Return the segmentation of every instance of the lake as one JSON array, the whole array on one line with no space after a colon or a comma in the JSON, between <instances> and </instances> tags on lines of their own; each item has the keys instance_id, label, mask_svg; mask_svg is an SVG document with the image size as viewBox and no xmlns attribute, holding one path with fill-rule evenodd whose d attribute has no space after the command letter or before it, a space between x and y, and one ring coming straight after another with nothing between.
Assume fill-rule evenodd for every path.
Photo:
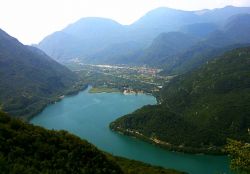
<instances>
[{"instance_id":1,"label":"lake","mask_svg":"<svg viewBox=\"0 0 250 174\"><path fill-rule=\"evenodd\" d=\"M152 96L143 94L133 95L125 95L121 93L88 93L89 87L87 90L83 91L76 95L64 98L64 99L54 104L48 106L39 114L33 118L30 122L36 125L39 125L49 129L54 129L59 130L64 129L88 141L96 146L100 149L115 155L121 156L168 168L173 168L178 170L185 171L191 174L230 174L229 163L227 156L221 156L201 155L187 154L175 152L171 152L156 146L131 137L125 136L112 131L109 128L109 123L121 116L129 113L147 104L156 104L156 99Z\"/></svg>"}]
</instances>

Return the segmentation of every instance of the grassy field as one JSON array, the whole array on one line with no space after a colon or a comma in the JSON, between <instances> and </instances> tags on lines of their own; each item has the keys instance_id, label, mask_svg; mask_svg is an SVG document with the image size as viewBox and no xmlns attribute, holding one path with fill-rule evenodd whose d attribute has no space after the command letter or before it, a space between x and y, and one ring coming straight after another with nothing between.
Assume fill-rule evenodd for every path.
<instances>
[{"instance_id":1,"label":"grassy field","mask_svg":"<svg viewBox=\"0 0 250 174\"><path fill-rule=\"evenodd\" d=\"M90 89L89 92L90 93L103 93L103 92L107 93L120 92L118 89L113 88L99 87L94 87Z\"/></svg>"}]
</instances>

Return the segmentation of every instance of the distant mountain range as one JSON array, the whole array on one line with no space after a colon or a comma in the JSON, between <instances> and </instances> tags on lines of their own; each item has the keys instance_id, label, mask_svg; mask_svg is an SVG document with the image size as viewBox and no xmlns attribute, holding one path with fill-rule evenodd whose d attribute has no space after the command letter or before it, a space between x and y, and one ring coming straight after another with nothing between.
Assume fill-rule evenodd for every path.
<instances>
[{"instance_id":1,"label":"distant mountain range","mask_svg":"<svg viewBox=\"0 0 250 174\"><path fill-rule=\"evenodd\" d=\"M179 32L170 32L166 33L162 33L155 38L150 46L144 50L141 56L136 59L137 63L140 64L145 64L154 66L166 64L170 64L178 53L184 52L190 48L192 46L199 42L200 39L191 35L185 33Z\"/></svg>"},{"instance_id":2,"label":"distant mountain range","mask_svg":"<svg viewBox=\"0 0 250 174\"><path fill-rule=\"evenodd\" d=\"M102 50L106 46L119 42L121 36L124 29L122 25L121 25L116 22L109 19L98 18L94 18L90 17L91 18L85 18L81 19L75 23L70 25L61 31L56 32L47 37L39 43L38 47L43 50L47 53L52 57L60 61L61 61L78 57L85 58L97 52Z\"/></svg>"},{"instance_id":3,"label":"distant mountain range","mask_svg":"<svg viewBox=\"0 0 250 174\"><path fill-rule=\"evenodd\" d=\"M39 111L47 104L52 101L54 97L61 95L72 88L78 82L78 77L71 71L52 59L39 49L21 44L18 40L10 36L2 30L0 30L0 109L14 116L29 116Z\"/></svg>"},{"instance_id":4,"label":"distant mountain range","mask_svg":"<svg viewBox=\"0 0 250 174\"><path fill-rule=\"evenodd\" d=\"M176 77L169 82L161 91L159 100L161 104L145 106L134 112L123 117L119 118L110 125L112 129L129 134L134 131L134 135L147 140L153 141L160 145L176 150L191 152L205 152L209 153L220 152L221 148L225 145L227 138L231 138L250 142L249 130L250 124L250 47L247 47L234 50L226 53L222 56L215 59L209 62L197 69Z\"/></svg>"},{"instance_id":5,"label":"distant mountain range","mask_svg":"<svg viewBox=\"0 0 250 174\"><path fill-rule=\"evenodd\" d=\"M190 48L192 50L197 41L213 44L216 48L223 47L233 44L240 44L248 42L249 30L246 28L249 22L250 7L240 7L226 6L228 7L212 10L190 11L185 11L166 8L159 8L149 12L131 25L125 26L109 19L99 18L84 18L68 26L64 29L48 36L40 42L37 46L53 58L60 62L68 61L74 58L80 58L84 63L109 64L147 64L153 66L161 66L163 62L168 67L175 66L172 61L168 62L169 58L172 57L179 59L178 57ZM156 50L162 52L158 55L150 55L154 51L155 45L160 45ZM192 38L191 40L196 42L187 43L186 37ZM172 48L177 44L178 48ZM178 31L180 36L176 35ZM184 39L186 42L181 43ZM238 28L234 26L240 25ZM171 48L171 43L174 46ZM171 36L170 39L166 37ZM158 41L161 43L156 43Z\"/></svg>"},{"instance_id":6,"label":"distant mountain range","mask_svg":"<svg viewBox=\"0 0 250 174\"><path fill-rule=\"evenodd\" d=\"M162 42L154 43L159 45L156 50L152 47L148 47L146 50L147 52L151 52L159 54L159 51L163 56L156 57L149 55L145 55L148 57L148 61L140 63L144 64L148 64L152 66L162 66L165 72L175 74L182 73L195 68L228 50L250 44L250 14L242 14L230 17L220 28L212 32L204 37L194 36L191 31L185 33L193 37L196 41L187 43L188 41L184 42L186 38L181 35L175 39L180 42L177 47L175 44L171 44L175 40ZM165 56L170 53L173 47L177 51L170 56ZM168 42L170 47L164 47ZM199 30L202 30L201 25ZM162 62L156 62L160 60ZM190 41L192 39L187 39Z\"/></svg>"}]
</instances>

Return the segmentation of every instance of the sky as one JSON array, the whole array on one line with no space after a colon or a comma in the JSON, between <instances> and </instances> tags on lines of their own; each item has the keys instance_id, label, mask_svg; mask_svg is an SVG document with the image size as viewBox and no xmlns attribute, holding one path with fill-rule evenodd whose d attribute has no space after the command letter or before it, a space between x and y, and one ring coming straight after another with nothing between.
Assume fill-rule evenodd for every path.
<instances>
[{"instance_id":1,"label":"sky","mask_svg":"<svg viewBox=\"0 0 250 174\"><path fill-rule=\"evenodd\" d=\"M38 43L46 36L56 31L58 31L64 28L69 24L74 22L84 17L103 17L112 19L122 24L130 24L138 19L149 11L158 7L166 7L185 10L195 10L219 8L229 5L238 6L250 6L250 0L0 0L0 28L2 29L23 43L26 44Z\"/></svg>"}]
</instances>

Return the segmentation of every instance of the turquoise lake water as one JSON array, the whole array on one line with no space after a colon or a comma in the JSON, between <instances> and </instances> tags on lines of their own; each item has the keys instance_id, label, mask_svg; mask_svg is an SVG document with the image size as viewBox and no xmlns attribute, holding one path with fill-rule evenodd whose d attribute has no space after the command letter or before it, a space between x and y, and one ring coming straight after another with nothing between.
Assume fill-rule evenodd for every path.
<instances>
[{"instance_id":1,"label":"turquoise lake water","mask_svg":"<svg viewBox=\"0 0 250 174\"><path fill-rule=\"evenodd\" d=\"M90 93L86 90L74 96L66 97L62 100L45 108L44 110L30 121L31 123L42 126L46 128L59 130L64 129L88 141L96 146L100 149L115 155L126 157L132 159L139 160L144 162L169 168L173 168L178 170L185 171L191 174L231 174L228 166L229 162L226 156L197 155L180 153L176 152L171 152L146 142L130 137L119 134L110 130L108 126L110 122L121 116L131 112L147 104L155 104L156 100L153 96L141 94L137 95L124 95L120 93L98 93L96 94Z\"/></svg>"}]
</instances>

